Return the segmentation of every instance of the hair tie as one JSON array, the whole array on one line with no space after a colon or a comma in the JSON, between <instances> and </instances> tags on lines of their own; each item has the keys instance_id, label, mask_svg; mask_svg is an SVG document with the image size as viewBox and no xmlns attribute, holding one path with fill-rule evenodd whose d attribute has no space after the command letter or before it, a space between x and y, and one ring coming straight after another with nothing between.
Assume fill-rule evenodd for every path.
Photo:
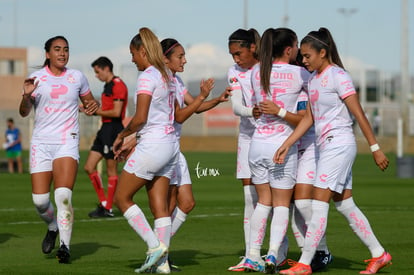
<instances>
[{"instance_id":1,"label":"hair tie","mask_svg":"<svg viewBox=\"0 0 414 275\"><path fill-rule=\"evenodd\" d=\"M329 48L329 45L321 40L312 35L309 35L308 33L307 37L313 38L312 39L317 41L326 46Z\"/></svg>"},{"instance_id":2,"label":"hair tie","mask_svg":"<svg viewBox=\"0 0 414 275\"><path fill-rule=\"evenodd\" d=\"M177 42L171 46L170 45L170 49L169 47L164 53L164 57L165 56L175 47L179 45L181 45Z\"/></svg>"}]
</instances>

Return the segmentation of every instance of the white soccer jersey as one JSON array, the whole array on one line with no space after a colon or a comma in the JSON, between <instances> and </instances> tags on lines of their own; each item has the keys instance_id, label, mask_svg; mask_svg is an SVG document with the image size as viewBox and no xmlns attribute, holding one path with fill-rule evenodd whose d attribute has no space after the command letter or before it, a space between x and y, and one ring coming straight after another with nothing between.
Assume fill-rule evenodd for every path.
<instances>
[{"instance_id":1,"label":"white soccer jersey","mask_svg":"<svg viewBox=\"0 0 414 275\"><path fill-rule=\"evenodd\" d=\"M180 108L184 108L185 104L185 103L184 99L185 95L188 91L185 86L181 78L180 77L175 75L173 79L173 84L175 87L176 99ZM174 126L177 138L179 139L181 135L182 128L182 124L181 123L177 123L174 119Z\"/></svg>"},{"instance_id":2,"label":"white soccer jersey","mask_svg":"<svg viewBox=\"0 0 414 275\"><path fill-rule=\"evenodd\" d=\"M55 76L46 65L45 67L31 74L30 77L35 77L38 82L38 86L32 94L35 100L34 105L35 115L35 119L32 139L32 143L66 144L68 139L79 139L79 127L78 118L79 110L78 101L79 97L90 93L89 85L87 79L80 71L67 68L60 76Z\"/></svg>"},{"instance_id":3,"label":"white soccer jersey","mask_svg":"<svg viewBox=\"0 0 414 275\"><path fill-rule=\"evenodd\" d=\"M173 124L174 118L175 86L163 80L161 73L155 68L155 67L150 66L141 73L138 78L136 91L135 104L139 94L147 94L152 96L147 121L144 127L139 131L140 139L140 143L153 142L159 143L176 141Z\"/></svg>"},{"instance_id":4,"label":"white soccer jersey","mask_svg":"<svg viewBox=\"0 0 414 275\"><path fill-rule=\"evenodd\" d=\"M309 147L310 144L315 143L315 129L313 125L301 138L299 141L298 146L298 151L303 150ZM304 91L302 91L299 96L298 101L297 107L297 111L303 110L307 110L306 109L309 99L308 93Z\"/></svg>"},{"instance_id":5,"label":"white soccer jersey","mask_svg":"<svg viewBox=\"0 0 414 275\"><path fill-rule=\"evenodd\" d=\"M336 66L330 66L318 75L315 71L311 77L309 83L309 94L311 107L313 114L316 134L317 146L322 146L326 143L334 143L338 145L351 144L355 144L355 140L352 127L352 117L343 100L348 96L356 94L356 92L349 74L341 68Z\"/></svg>"},{"instance_id":6,"label":"white soccer jersey","mask_svg":"<svg viewBox=\"0 0 414 275\"><path fill-rule=\"evenodd\" d=\"M254 106L253 102L255 102L254 96L254 92L252 87L251 78L252 69L244 69L236 64L230 68L228 72L228 83L231 87L233 96L236 93L242 93L243 105L247 107L253 108ZM255 120L252 115L249 117L243 116L240 117L239 135L251 138L254 132L256 124Z\"/></svg>"},{"instance_id":7,"label":"white soccer jersey","mask_svg":"<svg viewBox=\"0 0 414 275\"><path fill-rule=\"evenodd\" d=\"M253 69L252 76L252 84L257 102L257 104L266 100L270 100L282 108L283 108L292 113L296 113L299 95L303 89L306 91L309 77L309 72L301 67L284 63L274 63L272 67L270 79L270 94L264 91L261 86L260 79L260 66L256 65ZM252 139L269 143L282 143L293 131L293 127L287 122L278 116L276 115L262 114L257 121L257 126Z\"/></svg>"}]
</instances>

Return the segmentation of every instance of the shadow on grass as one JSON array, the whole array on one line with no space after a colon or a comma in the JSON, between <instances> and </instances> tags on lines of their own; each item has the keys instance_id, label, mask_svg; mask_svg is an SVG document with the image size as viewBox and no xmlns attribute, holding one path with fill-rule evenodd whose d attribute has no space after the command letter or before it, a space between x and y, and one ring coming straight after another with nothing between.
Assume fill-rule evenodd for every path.
<instances>
[{"instance_id":1,"label":"shadow on grass","mask_svg":"<svg viewBox=\"0 0 414 275\"><path fill-rule=\"evenodd\" d=\"M72 253L71 254L71 261L75 261L80 259L84 256L95 254L100 248L120 249L120 247L112 245L88 242L89 243L79 243L71 244L70 249Z\"/></svg>"},{"instance_id":2,"label":"shadow on grass","mask_svg":"<svg viewBox=\"0 0 414 275\"><path fill-rule=\"evenodd\" d=\"M5 243L11 239L12 238L21 238L20 236L10 233L1 233L0 236L0 244Z\"/></svg>"},{"instance_id":3,"label":"shadow on grass","mask_svg":"<svg viewBox=\"0 0 414 275\"><path fill-rule=\"evenodd\" d=\"M172 252L169 255L170 264L178 265L179 267L188 266L199 265L200 263L195 259L204 259L219 258L223 256L223 254L217 254L205 253L198 250L176 250ZM145 257L141 259L135 260L131 260L129 265L127 266L131 268L136 268L140 266L144 263L145 259ZM143 252L143 256L146 256L145 255Z\"/></svg>"}]
</instances>

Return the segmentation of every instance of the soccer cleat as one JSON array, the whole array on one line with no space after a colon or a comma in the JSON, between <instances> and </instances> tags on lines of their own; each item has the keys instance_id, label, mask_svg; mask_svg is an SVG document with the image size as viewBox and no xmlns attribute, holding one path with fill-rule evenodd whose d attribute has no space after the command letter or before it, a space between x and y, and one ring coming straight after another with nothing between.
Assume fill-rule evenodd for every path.
<instances>
[{"instance_id":1,"label":"soccer cleat","mask_svg":"<svg viewBox=\"0 0 414 275\"><path fill-rule=\"evenodd\" d=\"M391 259L392 261L392 259L391 255L387 252L384 252L380 257L374 258L367 260L365 260L365 262L369 262L367 267L366 270L360 272L360 274L374 274L378 272L382 268L392 264Z\"/></svg>"},{"instance_id":2,"label":"soccer cleat","mask_svg":"<svg viewBox=\"0 0 414 275\"><path fill-rule=\"evenodd\" d=\"M156 267L156 272L154 273L163 274L169 274L171 273L170 266L168 260L168 255L165 255L157 262Z\"/></svg>"},{"instance_id":3,"label":"soccer cleat","mask_svg":"<svg viewBox=\"0 0 414 275\"><path fill-rule=\"evenodd\" d=\"M260 259L259 261L254 261L248 258L245 259L244 267L244 271L249 272L264 272L265 268L265 264L263 260Z\"/></svg>"},{"instance_id":4,"label":"soccer cleat","mask_svg":"<svg viewBox=\"0 0 414 275\"><path fill-rule=\"evenodd\" d=\"M290 259L286 259L288 260L286 261L288 265L292 267L293 266L297 264L298 262L294 260Z\"/></svg>"},{"instance_id":5,"label":"soccer cleat","mask_svg":"<svg viewBox=\"0 0 414 275\"><path fill-rule=\"evenodd\" d=\"M55 248L55 244L58 233L58 230L54 231L48 230L44 239L43 240L42 245L42 249L43 253L48 254L50 254L53 249Z\"/></svg>"},{"instance_id":6,"label":"soccer cleat","mask_svg":"<svg viewBox=\"0 0 414 275\"><path fill-rule=\"evenodd\" d=\"M64 244L62 244L58 250L56 256L57 260L58 258L59 263L65 263L65 264L69 263L70 259L70 252L66 245Z\"/></svg>"},{"instance_id":7,"label":"soccer cleat","mask_svg":"<svg viewBox=\"0 0 414 275\"><path fill-rule=\"evenodd\" d=\"M308 275L312 274L312 270L310 266L302 263L297 262L296 265L292 266L291 268L279 271L279 274L292 275Z\"/></svg>"},{"instance_id":8,"label":"soccer cleat","mask_svg":"<svg viewBox=\"0 0 414 275\"><path fill-rule=\"evenodd\" d=\"M265 273L269 274L273 274L276 273L277 262L276 257L272 255L267 255L265 259Z\"/></svg>"},{"instance_id":9,"label":"soccer cleat","mask_svg":"<svg viewBox=\"0 0 414 275\"><path fill-rule=\"evenodd\" d=\"M135 269L136 274L137 273L143 273L149 268L150 268L157 263L157 261L161 259L167 252L168 254L168 249L161 241L159 245L157 248L148 249L147 253L147 257L144 264L139 268Z\"/></svg>"},{"instance_id":10,"label":"soccer cleat","mask_svg":"<svg viewBox=\"0 0 414 275\"><path fill-rule=\"evenodd\" d=\"M315 255L314 256L310 265L313 272L319 271L324 269L333 261L333 257L330 252L326 253L325 251L316 251Z\"/></svg>"},{"instance_id":11,"label":"soccer cleat","mask_svg":"<svg viewBox=\"0 0 414 275\"><path fill-rule=\"evenodd\" d=\"M239 272L244 271L244 265L246 257L242 256L241 255L241 259L242 259L237 265L229 267L228 270L229 271Z\"/></svg>"},{"instance_id":12,"label":"soccer cleat","mask_svg":"<svg viewBox=\"0 0 414 275\"><path fill-rule=\"evenodd\" d=\"M88 215L89 217L94 218L101 218L114 217L114 215L112 211L107 209L100 204L98 204L97 208L93 211L91 211Z\"/></svg>"}]
</instances>

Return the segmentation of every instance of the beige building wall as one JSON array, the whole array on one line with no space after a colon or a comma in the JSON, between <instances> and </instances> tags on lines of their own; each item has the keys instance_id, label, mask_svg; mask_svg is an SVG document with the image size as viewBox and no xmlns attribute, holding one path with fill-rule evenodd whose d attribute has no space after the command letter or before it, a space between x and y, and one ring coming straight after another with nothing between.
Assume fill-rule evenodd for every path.
<instances>
[{"instance_id":1,"label":"beige building wall","mask_svg":"<svg viewBox=\"0 0 414 275\"><path fill-rule=\"evenodd\" d=\"M23 84L24 79L26 78L28 73L27 54L27 48L4 48L0 47L0 138L1 143L3 143L5 139L4 135L6 128L6 121L8 117L13 118L17 127L21 130L24 140L23 142L24 148L28 148L28 139L30 131L29 123L29 119L25 119L21 118L18 112L19 103L20 103Z\"/></svg>"},{"instance_id":2,"label":"beige building wall","mask_svg":"<svg viewBox=\"0 0 414 275\"><path fill-rule=\"evenodd\" d=\"M0 103L0 110L7 110L16 109L20 102L23 82L27 74L27 50L24 48L0 48L0 94L1 98Z\"/></svg>"}]
</instances>

